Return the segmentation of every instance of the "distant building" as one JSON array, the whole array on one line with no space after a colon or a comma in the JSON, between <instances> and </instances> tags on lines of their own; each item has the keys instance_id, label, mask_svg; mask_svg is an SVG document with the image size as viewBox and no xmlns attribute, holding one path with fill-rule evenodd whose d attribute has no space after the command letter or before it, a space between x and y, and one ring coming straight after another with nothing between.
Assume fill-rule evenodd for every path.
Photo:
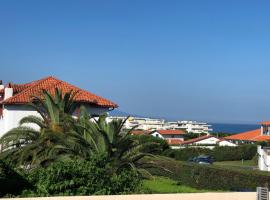
<instances>
[{"instance_id":1,"label":"distant building","mask_svg":"<svg viewBox=\"0 0 270 200\"><path fill-rule=\"evenodd\" d=\"M54 94L56 88L61 89L63 93L66 93L72 91L77 93L74 99L78 106L84 105L91 115L99 115L110 110L118 107L116 104L106 99L89 92L81 89L68 83L53 77L46 77L46 78L28 83L24 84L14 84L10 83L6 85L1 84L0 87L0 137L8 131L18 126L20 120L24 117L31 115L40 116L38 112L28 105L32 100L34 95L38 96L42 96L44 90Z\"/></svg>"},{"instance_id":2,"label":"distant building","mask_svg":"<svg viewBox=\"0 0 270 200\"><path fill-rule=\"evenodd\" d=\"M138 117L130 117L126 120L125 127L126 129L130 129L134 127L136 127L136 129L143 130L151 130L164 129L165 125L165 120L163 119L144 118ZM127 118L125 117L111 116L107 118L110 121L114 119L119 119L123 120Z\"/></svg>"},{"instance_id":3,"label":"distant building","mask_svg":"<svg viewBox=\"0 0 270 200\"><path fill-rule=\"evenodd\" d=\"M189 133L193 133L197 134L206 133L208 134L212 131L211 126L204 122L190 121L179 121L175 122L168 122L168 126L171 128L176 129L180 129L184 130Z\"/></svg>"},{"instance_id":4,"label":"distant building","mask_svg":"<svg viewBox=\"0 0 270 200\"><path fill-rule=\"evenodd\" d=\"M134 127L136 127L136 129L143 130L184 130L185 132L198 134L203 133L209 134L210 130L211 132L212 130L208 124L203 122L189 121L168 122L164 119L147 118L137 117L130 117L126 120L125 127L125 128L130 129ZM126 117L111 116L107 118L110 121L114 119L126 119Z\"/></svg>"},{"instance_id":5,"label":"distant building","mask_svg":"<svg viewBox=\"0 0 270 200\"><path fill-rule=\"evenodd\" d=\"M181 141L184 141L184 136L186 133L185 131L181 130L156 130L150 133L150 134L155 137L159 137L159 138L167 140L170 139L177 139Z\"/></svg>"},{"instance_id":6,"label":"distant building","mask_svg":"<svg viewBox=\"0 0 270 200\"><path fill-rule=\"evenodd\" d=\"M270 141L270 122L269 121L260 123L261 124L261 128L241 133L228 136L223 139L233 142L237 144L247 144L259 142L266 141Z\"/></svg>"},{"instance_id":7,"label":"distant building","mask_svg":"<svg viewBox=\"0 0 270 200\"><path fill-rule=\"evenodd\" d=\"M180 148L179 146L184 140L184 136L186 133L185 131L181 130L156 130L150 133L153 137L157 137L166 140L171 147L171 148L176 149L176 148Z\"/></svg>"},{"instance_id":8,"label":"distant building","mask_svg":"<svg viewBox=\"0 0 270 200\"><path fill-rule=\"evenodd\" d=\"M216 146L237 146L237 145L233 143L217 137L212 135L207 135L203 136L196 138L184 141L180 144L182 148L183 147L191 146L194 147L209 148L211 149L215 147Z\"/></svg>"}]
</instances>

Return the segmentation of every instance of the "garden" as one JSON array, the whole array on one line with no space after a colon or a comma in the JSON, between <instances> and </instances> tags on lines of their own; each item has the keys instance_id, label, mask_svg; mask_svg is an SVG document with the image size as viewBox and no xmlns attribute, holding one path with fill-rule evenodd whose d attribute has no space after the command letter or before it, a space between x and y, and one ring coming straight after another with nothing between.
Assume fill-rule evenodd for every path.
<instances>
[{"instance_id":1,"label":"garden","mask_svg":"<svg viewBox=\"0 0 270 200\"><path fill-rule=\"evenodd\" d=\"M270 183L270 178L268 174L254 171L250 172L244 169L223 167L222 162L232 160L252 160L256 155L256 146L246 145L238 147L217 147L212 150L187 148L180 150L172 150L164 140L145 135L137 136L130 135L132 130L123 130L124 120L114 120L110 122L106 122L106 115L92 117L82 105L76 118L71 115L78 106L73 100L76 93L71 93L62 94L61 90L56 90L54 95L44 91L43 98L35 97L30 105L38 111L41 117L27 116L20 121L20 126L7 132L0 140L2 151L0 155L0 197L72 196L81 195L110 195L121 194L203 192L214 191L254 191L257 186L262 186ZM190 157L202 154L212 155L216 161L220 161L219 165L205 166L185 162ZM39 130L28 125L33 124L39 127Z\"/></svg>"}]
</instances>

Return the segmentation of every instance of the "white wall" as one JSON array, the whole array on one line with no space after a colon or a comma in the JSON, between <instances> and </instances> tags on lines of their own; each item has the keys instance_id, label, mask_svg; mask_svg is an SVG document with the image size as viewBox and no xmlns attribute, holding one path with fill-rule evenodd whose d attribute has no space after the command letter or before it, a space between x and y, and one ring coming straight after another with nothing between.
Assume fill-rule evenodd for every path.
<instances>
[{"instance_id":1,"label":"white wall","mask_svg":"<svg viewBox=\"0 0 270 200\"><path fill-rule=\"evenodd\" d=\"M19 126L19 121L24 117L31 115L38 116L40 117L39 113L29 106L25 105L4 105L3 114L3 118L0 119L0 138L8 131ZM95 115L99 115L103 113L108 111L108 109L106 108L100 108L96 107L86 106L87 109L90 114Z\"/></svg>"},{"instance_id":2,"label":"white wall","mask_svg":"<svg viewBox=\"0 0 270 200\"><path fill-rule=\"evenodd\" d=\"M258 166L259 170L266 171L270 171L270 149L268 148L263 148L263 147L259 145L258 147L257 145L258 161Z\"/></svg>"},{"instance_id":3,"label":"white wall","mask_svg":"<svg viewBox=\"0 0 270 200\"><path fill-rule=\"evenodd\" d=\"M231 142L224 140L222 141L221 141L218 143L220 147L221 146L236 146L238 145Z\"/></svg>"},{"instance_id":4,"label":"white wall","mask_svg":"<svg viewBox=\"0 0 270 200\"><path fill-rule=\"evenodd\" d=\"M2 137L5 133L13 128L17 127L19 126L19 122L23 117L31 115L38 116L40 115L30 107L29 106L21 105L5 105L3 111L3 117L2 119L3 127L1 127L0 133L0 137Z\"/></svg>"},{"instance_id":5,"label":"white wall","mask_svg":"<svg viewBox=\"0 0 270 200\"><path fill-rule=\"evenodd\" d=\"M161 134L156 131L151 134L153 137L159 137L157 138L165 139Z\"/></svg>"},{"instance_id":6,"label":"white wall","mask_svg":"<svg viewBox=\"0 0 270 200\"><path fill-rule=\"evenodd\" d=\"M193 143L197 145L198 143L198 145L201 144L205 145L206 144L217 144L218 140L219 142L220 140L214 137L211 137L206 139Z\"/></svg>"}]
</instances>

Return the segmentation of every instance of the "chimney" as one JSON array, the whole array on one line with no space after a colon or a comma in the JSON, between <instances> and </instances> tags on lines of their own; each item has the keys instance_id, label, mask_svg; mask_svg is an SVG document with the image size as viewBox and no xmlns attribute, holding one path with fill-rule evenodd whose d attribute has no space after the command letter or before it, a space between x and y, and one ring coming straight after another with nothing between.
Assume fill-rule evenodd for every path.
<instances>
[{"instance_id":1,"label":"chimney","mask_svg":"<svg viewBox=\"0 0 270 200\"><path fill-rule=\"evenodd\" d=\"M4 89L3 81L1 79L0 81L0 90L3 89Z\"/></svg>"},{"instance_id":2,"label":"chimney","mask_svg":"<svg viewBox=\"0 0 270 200\"><path fill-rule=\"evenodd\" d=\"M9 87L6 87L4 91L4 100L5 100L13 96L13 88Z\"/></svg>"}]
</instances>

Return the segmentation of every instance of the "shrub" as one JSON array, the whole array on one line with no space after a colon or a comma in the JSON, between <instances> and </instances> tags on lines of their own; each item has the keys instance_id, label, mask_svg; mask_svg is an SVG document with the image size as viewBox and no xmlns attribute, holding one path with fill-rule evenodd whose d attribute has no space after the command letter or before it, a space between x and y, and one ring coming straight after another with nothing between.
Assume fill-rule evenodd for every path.
<instances>
[{"instance_id":1,"label":"shrub","mask_svg":"<svg viewBox=\"0 0 270 200\"><path fill-rule=\"evenodd\" d=\"M196 138L207 135L206 133L199 133L201 134L195 133L188 133L184 135L184 140L188 140Z\"/></svg>"},{"instance_id":2,"label":"shrub","mask_svg":"<svg viewBox=\"0 0 270 200\"><path fill-rule=\"evenodd\" d=\"M164 152L163 155L173 158L177 160L185 161L189 159L191 157L193 157L201 155L208 155L213 156L214 160L217 161L223 161L240 160L244 159L245 160L250 160L256 155L257 149L256 145L242 145L240 146L235 147L225 146L217 146L213 149L192 147L188 147L183 149L173 150L171 149Z\"/></svg>"},{"instance_id":3,"label":"shrub","mask_svg":"<svg viewBox=\"0 0 270 200\"><path fill-rule=\"evenodd\" d=\"M91 161L79 161L79 160L64 162L58 162L52 164L46 168L40 168L32 171L29 177L30 182L35 186L35 190L28 190L24 191L23 196L42 196L75 195L82 195L105 194L122 194L131 193L135 191L139 188L141 182L139 178L135 172L131 170L124 170L116 174L110 174L110 166L106 162L105 156L100 158L91 158Z\"/></svg>"},{"instance_id":4,"label":"shrub","mask_svg":"<svg viewBox=\"0 0 270 200\"><path fill-rule=\"evenodd\" d=\"M11 167L2 161L0 159L0 197L7 195L11 196L20 194L22 190L27 188L31 186L30 185L24 177L20 173L16 171Z\"/></svg>"},{"instance_id":5,"label":"shrub","mask_svg":"<svg viewBox=\"0 0 270 200\"><path fill-rule=\"evenodd\" d=\"M136 140L136 139L142 143L146 143L151 142L159 144L160 148L160 151L156 152L154 152L152 153L160 154L165 151L169 149L169 146L166 140L156 137L154 137L150 135L135 135L131 136Z\"/></svg>"},{"instance_id":6,"label":"shrub","mask_svg":"<svg viewBox=\"0 0 270 200\"><path fill-rule=\"evenodd\" d=\"M157 168L152 170L152 174L160 176L168 177L183 184L196 188L201 189L219 190L230 191L255 191L256 187L261 186L265 186L270 184L270 175L262 172L255 171L245 170L235 169L223 168L216 166L212 166L193 164L189 163L170 160L165 161L161 160L155 160L156 164L163 167L167 169L167 171L161 170Z\"/></svg>"}]
</instances>

